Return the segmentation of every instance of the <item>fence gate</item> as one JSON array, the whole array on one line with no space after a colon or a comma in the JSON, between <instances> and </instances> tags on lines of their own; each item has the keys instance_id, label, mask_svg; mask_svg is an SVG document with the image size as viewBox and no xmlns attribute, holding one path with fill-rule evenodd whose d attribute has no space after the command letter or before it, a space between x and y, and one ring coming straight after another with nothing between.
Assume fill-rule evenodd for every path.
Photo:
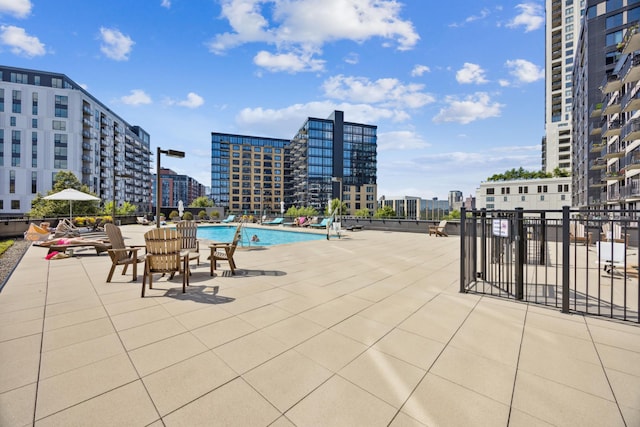
<instances>
[{"instance_id":1,"label":"fence gate","mask_svg":"<svg viewBox=\"0 0 640 427\"><path fill-rule=\"evenodd\" d=\"M618 218L609 218L611 212L579 211L566 207L561 211L527 211L519 209L511 211L461 210L460 292L477 293L518 300L559 308L566 313L573 312L603 316L640 323L638 314L640 281L639 269L640 255L638 244L640 237L636 219L622 215Z\"/></svg>"}]
</instances>

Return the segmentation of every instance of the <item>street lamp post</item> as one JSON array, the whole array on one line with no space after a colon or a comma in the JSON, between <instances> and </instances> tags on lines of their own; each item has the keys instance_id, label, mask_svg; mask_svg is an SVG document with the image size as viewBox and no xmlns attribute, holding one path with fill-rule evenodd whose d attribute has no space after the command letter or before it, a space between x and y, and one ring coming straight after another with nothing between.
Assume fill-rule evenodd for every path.
<instances>
[{"instance_id":1,"label":"street lamp post","mask_svg":"<svg viewBox=\"0 0 640 427\"><path fill-rule=\"evenodd\" d=\"M181 158L185 158L185 152L181 151L173 150L163 150L159 147L157 147L156 168L156 228L160 228L160 218L161 210L160 206L161 202L161 178L160 174L161 166L161 162L160 160L161 154L165 154L170 157Z\"/></svg>"}]
</instances>

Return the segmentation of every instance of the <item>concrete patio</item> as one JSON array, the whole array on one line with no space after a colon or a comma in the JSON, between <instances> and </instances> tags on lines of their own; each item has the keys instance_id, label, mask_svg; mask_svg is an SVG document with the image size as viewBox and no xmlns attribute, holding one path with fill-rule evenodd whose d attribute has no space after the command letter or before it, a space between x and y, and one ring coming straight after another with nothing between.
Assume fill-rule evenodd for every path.
<instances>
[{"instance_id":1,"label":"concrete patio","mask_svg":"<svg viewBox=\"0 0 640 427\"><path fill-rule=\"evenodd\" d=\"M182 295L179 275L170 281L158 276L144 299L140 298L142 263L136 283L118 269L111 284L105 282L111 262L107 255L96 256L94 250L77 251L74 258L45 261L46 248L30 247L0 295L0 426L50 425L167 426L223 425L238 426L640 426L640 327L636 324L565 314L548 308L459 292L459 237L435 237L425 234L366 231L348 233L344 238L277 246L262 250L237 250L238 275L230 276L227 263L221 263L216 277L210 277L206 251L199 267L194 267L190 288ZM122 226L128 244L142 244L146 226Z\"/></svg>"}]
</instances>

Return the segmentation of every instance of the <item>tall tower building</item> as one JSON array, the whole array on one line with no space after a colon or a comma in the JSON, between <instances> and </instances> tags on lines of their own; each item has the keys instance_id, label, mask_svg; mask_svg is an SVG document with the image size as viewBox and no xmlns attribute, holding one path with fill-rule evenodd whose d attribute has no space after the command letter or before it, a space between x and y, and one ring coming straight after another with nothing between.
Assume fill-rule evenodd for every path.
<instances>
[{"instance_id":1,"label":"tall tower building","mask_svg":"<svg viewBox=\"0 0 640 427\"><path fill-rule=\"evenodd\" d=\"M573 92L572 83L572 74L575 51L579 34L581 15L584 9L584 0L546 0L545 63L545 136L542 142L542 169L547 172L551 172L557 167L571 171L572 109Z\"/></svg>"},{"instance_id":2,"label":"tall tower building","mask_svg":"<svg viewBox=\"0 0 640 427\"><path fill-rule=\"evenodd\" d=\"M632 120L638 113L639 106L633 102L637 88L635 56L637 49L628 43L635 33L640 17L640 2L636 0L588 0L577 45L573 76L574 100L573 108L572 175L572 205L581 208L599 208L614 209L624 204L636 167L625 169L626 164L631 165L635 137Z\"/></svg>"},{"instance_id":3,"label":"tall tower building","mask_svg":"<svg viewBox=\"0 0 640 427\"><path fill-rule=\"evenodd\" d=\"M70 171L104 202L115 201L118 205L126 201L137 206L143 212L150 203L150 135L140 127L131 125L64 74L4 66L0 66L0 215L21 216L31 209L31 202L38 193L43 194L52 189L56 173L60 171Z\"/></svg>"}]
</instances>

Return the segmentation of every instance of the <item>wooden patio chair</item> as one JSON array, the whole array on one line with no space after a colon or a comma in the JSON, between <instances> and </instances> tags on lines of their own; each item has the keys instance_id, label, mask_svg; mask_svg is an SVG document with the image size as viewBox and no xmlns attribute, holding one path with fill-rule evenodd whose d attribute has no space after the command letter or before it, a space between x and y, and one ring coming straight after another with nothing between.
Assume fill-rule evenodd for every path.
<instances>
[{"instance_id":1,"label":"wooden patio chair","mask_svg":"<svg viewBox=\"0 0 640 427\"><path fill-rule=\"evenodd\" d=\"M108 275L107 282L110 282L117 266L124 265L122 275L126 274L128 266L132 263L133 277L133 281L137 281L137 264L145 261L145 254L138 255L138 251L145 246L129 246L125 245L123 237L120 228L110 223L104 225L105 231L111 244L111 248L107 250L112 262L112 265Z\"/></svg>"},{"instance_id":2,"label":"wooden patio chair","mask_svg":"<svg viewBox=\"0 0 640 427\"><path fill-rule=\"evenodd\" d=\"M189 261L196 260L198 266L200 262L199 243L197 236L197 222L185 220L177 223L176 226L176 230L182 235L182 242L181 247L183 251L188 253Z\"/></svg>"},{"instance_id":3,"label":"wooden patio chair","mask_svg":"<svg viewBox=\"0 0 640 427\"><path fill-rule=\"evenodd\" d=\"M180 233L175 230L164 228L156 228L147 231L144 235L146 246L146 254L141 296L144 297L147 277L149 281L149 288L152 289L153 273L171 274L170 279L176 273L182 273L183 289L184 294L186 291L186 287L189 283L188 262L188 255L181 251L182 239Z\"/></svg>"},{"instance_id":4,"label":"wooden patio chair","mask_svg":"<svg viewBox=\"0 0 640 427\"><path fill-rule=\"evenodd\" d=\"M243 223L240 223L237 227L234 236L233 241L229 243L214 243L210 245L210 255L208 258L210 261L210 275L213 277L217 261L228 261L232 274L235 274L236 266L233 257L237 246L241 238L242 228Z\"/></svg>"},{"instance_id":5,"label":"wooden patio chair","mask_svg":"<svg viewBox=\"0 0 640 427\"><path fill-rule=\"evenodd\" d=\"M586 245L591 245L593 242L593 233L591 232L586 233L585 226L584 224L573 222L571 222L569 227L571 228L569 233L570 237L570 243L583 243Z\"/></svg>"},{"instance_id":6,"label":"wooden patio chair","mask_svg":"<svg viewBox=\"0 0 640 427\"><path fill-rule=\"evenodd\" d=\"M429 226L429 235L431 235L435 234L436 237L440 236L444 237L448 237L448 234L444 231L447 223L447 220L441 220L439 224L433 226Z\"/></svg>"},{"instance_id":7,"label":"wooden patio chair","mask_svg":"<svg viewBox=\"0 0 640 427\"><path fill-rule=\"evenodd\" d=\"M57 223L54 233L54 237L77 237L80 235L80 231L78 227L74 225L70 219L64 218Z\"/></svg>"},{"instance_id":8,"label":"wooden patio chair","mask_svg":"<svg viewBox=\"0 0 640 427\"><path fill-rule=\"evenodd\" d=\"M602 227L601 241L611 241L619 243L623 243L628 246L629 242L629 235L623 232L623 228L621 224L617 223L613 223L613 228L611 222L603 222Z\"/></svg>"}]
</instances>

